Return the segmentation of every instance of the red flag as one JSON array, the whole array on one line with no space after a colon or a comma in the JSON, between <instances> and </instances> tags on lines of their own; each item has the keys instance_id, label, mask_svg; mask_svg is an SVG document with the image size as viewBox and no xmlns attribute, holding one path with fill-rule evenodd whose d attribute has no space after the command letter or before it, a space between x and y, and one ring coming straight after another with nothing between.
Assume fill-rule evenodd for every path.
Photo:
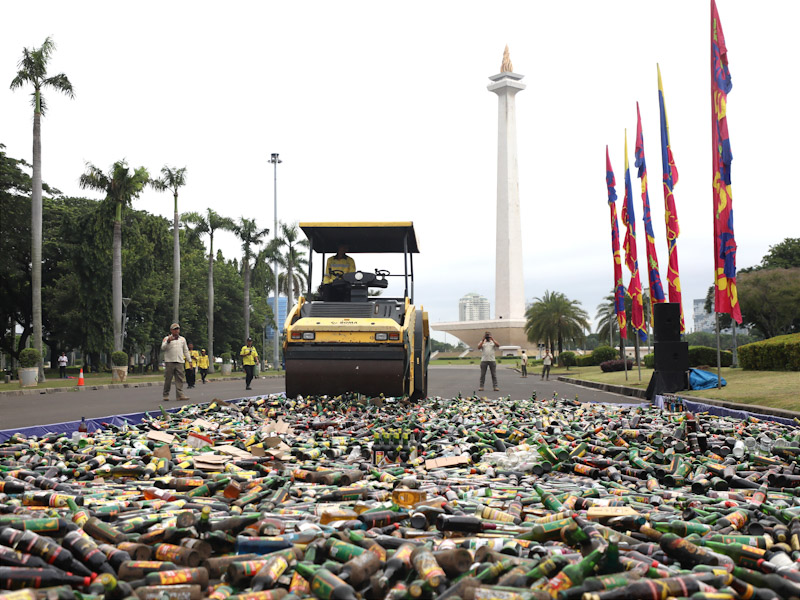
<instances>
[{"instance_id":1,"label":"red flag","mask_svg":"<svg viewBox=\"0 0 800 600\"><path fill-rule=\"evenodd\" d=\"M665 302L665 297L661 281L653 229L647 183L647 170L644 150L642 126L638 102L637 103L637 130L635 150L635 165L638 169L638 176L641 182L641 194L643 205L643 219L645 231L646 253L647 272L650 292L650 319L652 325L654 312L653 308L655 304Z\"/></svg>"},{"instance_id":2,"label":"red flag","mask_svg":"<svg viewBox=\"0 0 800 600\"><path fill-rule=\"evenodd\" d=\"M727 95L732 87L724 36L715 1L711 0L711 90L712 112L713 198L715 281L715 310L719 313L728 313L738 323L742 322L741 309L738 300L736 281L736 244L734 234L731 185L731 169L732 155L727 126Z\"/></svg>"},{"instance_id":3,"label":"red flag","mask_svg":"<svg viewBox=\"0 0 800 600\"><path fill-rule=\"evenodd\" d=\"M615 187L615 179L610 160L607 145L606 150L606 178L611 221L611 232L612 250L614 262L614 307L621 337L627 339L627 321L624 300L626 292L623 279L620 250L619 231L617 215L615 202L617 198Z\"/></svg>"},{"instance_id":4,"label":"red flag","mask_svg":"<svg viewBox=\"0 0 800 600\"><path fill-rule=\"evenodd\" d=\"M622 209L622 221L626 228L626 235L624 240L625 256L625 261L631 275L628 292L632 299L632 318L631 323L633 328L638 334L639 339L643 342L647 340L647 335L644 322L642 290L640 280L637 255L634 206L632 196L632 189L627 150L627 134L625 134L625 196Z\"/></svg>"},{"instance_id":5,"label":"red flag","mask_svg":"<svg viewBox=\"0 0 800 600\"><path fill-rule=\"evenodd\" d=\"M670 145L668 122L660 70L657 65L658 77L658 90L660 114L661 144L663 187L665 210L666 232L669 259L667 275L669 299L670 302L677 303L680 307L680 327L681 333L685 332L684 317L682 303L678 261L677 242L680 231L673 190L678 181L678 172L675 164Z\"/></svg>"}]
</instances>

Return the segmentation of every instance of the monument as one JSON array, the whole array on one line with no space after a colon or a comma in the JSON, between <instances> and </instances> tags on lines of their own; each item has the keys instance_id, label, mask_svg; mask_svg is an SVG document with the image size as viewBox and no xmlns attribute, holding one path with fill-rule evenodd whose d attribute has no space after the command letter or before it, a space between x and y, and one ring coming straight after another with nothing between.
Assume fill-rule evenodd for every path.
<instances>
[{"instance_id":1,"label":"monument","mask_svg":"<svg viewBox=\"0 0 800 600\"><path fill-rule=\"evenodd\" d=\"M486 330L491 331L495 339L503 346L526 347L524 293L516 132L516 112L515 95L527 87L521 81L524 76L513 72L513 68L506 45L500 74L491 76L488 90L498 95L497 200L495 290L495 318L481 321L435 323L430 326L435 330L452 334L472 348L477 344Z\"/></svg>"}]
</instances>

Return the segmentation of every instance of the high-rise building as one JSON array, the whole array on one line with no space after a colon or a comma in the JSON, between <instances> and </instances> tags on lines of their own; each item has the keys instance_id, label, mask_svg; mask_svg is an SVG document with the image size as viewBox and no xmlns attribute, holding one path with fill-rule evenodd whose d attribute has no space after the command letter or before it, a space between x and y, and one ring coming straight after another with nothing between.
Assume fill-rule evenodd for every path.
<instances>
[{"instance_id":1,"label":"high-rise building","mask_svg":"<svg viewBox=\"0 0 800 600\"><path fill-rule=\"evenodd\" d=\"M287 305L288 299L284 296L279 296L278 301L278 314L277 323L281 334L283 331L283 325L287 316ZM266 332L267 341L273 340L274 328L268 325ZM267 300L267 303L270 308L274 310L274 297L270 296Z\"/></svg>"},{"instance_id":2,"label":"high-rise building","mask_svg":"<svg viewBox=\"0 0 800 600\"><path fill-rule=\"evenodd\" d=\"M483 296L476 293L468 293L459 300L459 321L473 321L486 320L490 319L490 305L488 299Z\"/></svg>"},{"instance_id":3,"label":"high-rise building","mask_svg":"<svg viewBox=\"0 0 800 600\"><path fill-rule=\"evenodd\" d=\"M702 332L715 333L715 317L713 312L707 312L705 309L705 299L693 299L693 310L694 332Z\"/></svg>"}]
</instances>

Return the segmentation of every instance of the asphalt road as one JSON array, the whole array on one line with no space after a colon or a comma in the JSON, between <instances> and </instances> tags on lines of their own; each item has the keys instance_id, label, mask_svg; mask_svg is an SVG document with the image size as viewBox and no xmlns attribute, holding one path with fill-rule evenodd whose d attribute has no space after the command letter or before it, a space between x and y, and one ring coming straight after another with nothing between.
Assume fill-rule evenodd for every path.
<instances>
[{"instance_id":1,"label":"asphalt road","mask_svg":"<svg viewBox=\"0 0 800 600\"><path fill-rule=\"evenodd\" d=\"M81 391L46 394L0 397L0 430L78 420L82 417L93 418L155 410L161 403L161 384L151 386L98 390L87 388ZM581 400L592 402L637 403L641 400L561 382L555 380L541 381L539 375L533 373L523 380L518 373L508 368L498 367L499 392L493 392L490 385L479 395L491 397L509 396L514 399L528 398L535 391L539 398L551 397L555 391L561 397L578 395ZM228 400L255 395L284 392L284 380L281 376L254 380L252 391L245 391L244 380L211 381L205 385L198 383L195 389L187 390L192 402L203 403L218 399ZM430 368L428 393L432 396L454 397L460 393L465 396L477 393L479 374L478 366L436 366ZM173 388L172 399L165 407L183 404L175 401Z\"/></svg>"}]
</instances>

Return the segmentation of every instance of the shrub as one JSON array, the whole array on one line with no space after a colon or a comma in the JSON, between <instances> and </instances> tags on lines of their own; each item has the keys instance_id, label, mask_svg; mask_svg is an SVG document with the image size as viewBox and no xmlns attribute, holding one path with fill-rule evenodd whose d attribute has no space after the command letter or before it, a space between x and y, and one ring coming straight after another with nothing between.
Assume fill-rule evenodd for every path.
<instances>
[{"instance_id":1,"label":"shrub","mask_svg":"<svg viewBox=\"0 0 800 600\"><path fill-rule=\"evenodd\" d=\"M123 351L114 351L111 356L111 360L113 365L119 367L128 366L128 355Z\"/></svg>"},{"instance_id":2,"label":"shrub","mask_svg":"<svg viewBox=\"0 0 800 600\"><path fill-rule=\"evenodd\" d=\"M654 369L655 365L655 354L651 353L648 353L650 354L646 354L643 358L643 361L646 368Z\"/></svg>"},{"instance_id":3,"label":"shrub","mask_svg":"<svg viewBox=\"0 0 800 600\"><path fill-rule=\"evenodd\" d=\"M571 351L563 351L559 356L559 364L566 367L575 366L577 363L576 358L576 354Z\"/></svg>"},{"instance_id":4,"label":"shrub","mask_svg":"<svg viewBox=\"0 0 800 600\"><path fill-rule=\"evenodd\" d=\"M594 357L590 354L586 355L577 357L577 365L582 367L591 366L595 365L595 361Z\"/></svg>"},{"instance_id":5,"label":"shrub","mask_svg":"<svg viewBox=\"0 0 800 600\"><path fill-rule=\"evenodd\" d=\"M222 358L223 364L230 364L231 362L231 358L232 356L230 352L224 352L219 356Z\"/></svg>"},{"instance_id":6,"label":"shrub","mask_svg":"<svg viewBox=\"0 0 800 600\"><path fill-rule=\"evenodd\" d=\"M592 353L593 364L598 365L602 364L604 362L617 359L618 355L618 351L610 346L604 345L602 346L597 346Z\"/></svg>"},{"instance_id":7,"label":"shrub","mask_svg":"<svg viewBox=\"0 0 800 600\"><path fill-rule=\"evenodd\" d=\"M783 370L800 371L800 333L779 336L739 347L738 352L740 363L744 369L753 370Z\"/></svg>"},{"instance_id":8,"label":"shrub","mask_svg":"<svg viewBox=\"0 0 800 600\"><path fill-rule=\"evenodd\" d=\"M717 352L715 348L703 346L691 346L688 350L689 365L692 367L705 366L712 366L717 364ZM729 367L732 363L732 353L728 351L722 351L720 359L722 366Z\"/></svg>"},{"instance_id":9,"label":"shrub","mask_svg":"<svg viewBox=\"0 0 800 600\"><path fill-rule=\"evenodd\" d=\"M600 364L601 370L604 372L610 372L621 371L625 370L625 366L627 362L627 369L632 370L633 366L633 362L630 358L624 361L620 359L611 360L605 361Z\"/></svg>"},{"instance_id":10,"label":"shrub","mask_svg":"<svg viewBox=\"0 0 800 600\"><path fill-rule=\"evenodd\" d=\"M22 368L30 368L37 367L42 357L42 354L34 348L25 348L20 352L19 363Z\"/></svg>"}]
</instances>

